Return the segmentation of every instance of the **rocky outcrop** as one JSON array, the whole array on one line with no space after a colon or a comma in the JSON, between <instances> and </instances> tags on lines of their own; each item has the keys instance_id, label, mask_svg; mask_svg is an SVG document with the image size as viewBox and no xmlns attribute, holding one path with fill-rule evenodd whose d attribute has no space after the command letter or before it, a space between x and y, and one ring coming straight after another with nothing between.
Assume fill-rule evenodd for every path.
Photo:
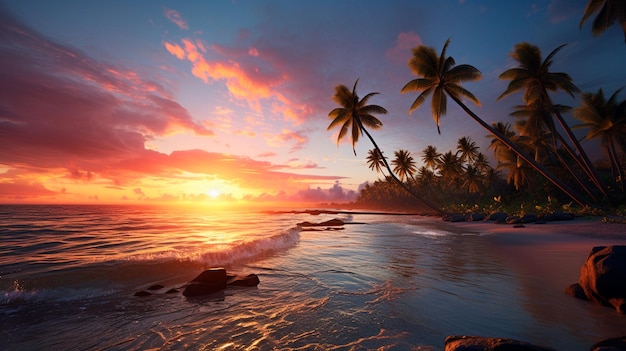
<instances>
[{"instance_id":1,"label":"rocky outcrop","mask_svg":"<svg viewBox=\"0 0 626 351\"><path fill-rule=\"evenodd\" d=\"M445 340L445 351L495 351L504 350L527 351L554 351L554 349L535 345L525 342L513 339L501 338L494 338L475 336L448 336Z\"/></svg>"},{"instance_id":2,"label":"rocky outcrop","mask_svg":"<svg viewBox=\"0 0 626 351\"><path fill-rule=\"evenodd\" d=\"M626 350L626 336L621 336L623 337L618 337L604 340L597 343L593 345L590 349L590 351L621 351Z\"/></svg>"},{"instance_id":3,"label":"rocky outcrop","mask_svg":"<svg viewBox=\"0 0 626 351\"><path fill-rule=\"evenodd\" d=\"M602 305L614 307L619 313L626 313L626 246L617 245L615 246L602 246L594 247L580 270L580 275L579 282L568 287L564 292L572 296L589 300Z\"/></svg>"},{"instance_id":4,"label":"rocky outcrop","mask_svg":"<svg viewBox=\"0 0 626 351\"><path fill-rule=\"evenodd\" d=\"M201 273L187 284L180 288L184 288L183 295L189 297L206 295L218 292L223 290L230 286L245 287L255 287L261 282L256 274L250 274L243 276L228 274L224 268L212 268ZM144 290L134 293L134 296L143 297L152 295L152 293ZM162 285L157 284L149 287L147 290L154 291L166 288ZM164 293L167 294L178 293L178 289L172 288Z\"/></svg>"},{"instance_id":5,"label":"rocky outcrop","mask_svg":"<svg viewBox=\"0 0 626 351\"><path fill-rule=\"evenodd\" d=\"M303 222L296 224L301 227L316 227L337 226L342 226L345 224L342 220L338 219L333 219L319 223L313 223L307 221Z\"/></svg>"}]
</instances>

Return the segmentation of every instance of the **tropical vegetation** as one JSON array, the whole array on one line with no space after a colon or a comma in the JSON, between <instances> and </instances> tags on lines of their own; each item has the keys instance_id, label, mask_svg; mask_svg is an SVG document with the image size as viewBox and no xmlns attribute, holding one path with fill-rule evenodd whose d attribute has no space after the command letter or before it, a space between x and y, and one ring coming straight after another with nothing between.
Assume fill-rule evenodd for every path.
<instances>
[{"instance_id":1,"label":"tropical vegetation","mask_svg":"<svg viewBox=\"0 0 626 351\"><path fill-rule=\"evenodd\" d=\"M407 149L395 150L390 163L366 127L376 130L382 127L382 122L371 114L384 114L388 111L379 105L367 105L369 99L379 93L370 93L360 100L356 92L357 82L351 92L345 85L337 85L333 99L341 106L328 113L332 121L329 130L339 126L338 142L350 133L353 150L361 135L365 133L375 147L367 153L368 167L384 177L365 186L360 193L357 205L365 207L414 208L441 213L446 211L471 210L495 211L512 206L522 211L548 211L565 208L597 213L613 209L623 211L626 201L626 181L624 177L624 160L626 152L626 101L619 98L620 88L607 99L602 89L594 93L581 92L567 73L552 71L553 60L566 45L558 46L544 58L538 46L525 42L515 44L510 54L518 66L505 70L498 78L510 81L498 100L521 93L520 103L512 107L513 125L501 122L489 124L469 108L464 101L470 101L480 107L481 103L463 84L481 79L481 71L468 64L457 65L453 57L446 55L450 40L446 40L439 54L431 47L421 45L413 49L407 65L416 77L408 81L399 92L403 94L418 93L409 109L409 114L424 105L429 97L432 117L440 134L440 120L447 114L448 100L452 100L472 119L488 132L489 146L496 164L491 167L487 157L472 139L464 136L458 139L456 149L440 152L433 144L423 148L417 158ZM600 12L593 25L593 33L598 34L618 20L626 31L624 1L600 1L590 0L584 13L581 25L595 12ZM594 163L573 132L573 128L586 130L585 140L599 140L605 156ZM574 98L580 97L580 105L574 108L554 103L552 93L563 92ZM571 128L563 115L570 113L580 124Z\"/></svg>"}]
</instances>

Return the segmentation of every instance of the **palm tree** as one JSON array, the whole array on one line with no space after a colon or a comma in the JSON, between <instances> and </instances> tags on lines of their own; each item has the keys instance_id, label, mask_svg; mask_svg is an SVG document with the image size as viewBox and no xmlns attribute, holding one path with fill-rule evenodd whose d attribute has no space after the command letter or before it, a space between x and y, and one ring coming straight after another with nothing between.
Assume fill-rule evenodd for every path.
<instances>
[{"instance_id":1,"label":"palm tree","mask_svg":"<svg viewBox=\"0 0 626 351\"><path fill-rule=\"evenodd\" d=\"M460 160L455 154L449 151L439 157L438 166L439 171L442 180L444 184L451 185L458 185L461 177L462 171L462 165Z\"/></svg>"},{"instance_id":2,"label":"palm tree","mask_svg":"<svg viewBox=\"0 0 626 351\"><path fill-rule=\"evenodd\" d=\"M581 93L582 105L574 109L573 116L583 123L573 128L585 128L590 129L583 139L600 139L602 145L610 161L613 182L618 181L622 192L625 190L625 182L623 168L620 161L616 144L619 145L621 141L626 140L626 100L621 102L617 102L617 96L621 89L618 89L607 101L601 88L596 94L590 93Z\"/></svg>"},{"instance_id":3,"label":"palm tree","mask_svg":"<svg viewBox=\"0 0 626 351\"><path fill-rule=\"evenodd\" d=\"M437 150L437 148L431 145L428 145L422 152L422 161L424 162L425 166L429 168L431 170L435 170L435 169L437 165L437 161L438 159L441 155Z\"/></svg>"},{"instance_id":4,"label":"palm tree","mask_svg":"<svg viewBox=\"0 0 626 351\"><path fill-rule=\"evenodd\" d=\"M475 67L468 65L455 66L455 60L451 57L446 57L446 50L450 40L447 40L439 57L434 49L421 45L413 50L413 56L409 62L410 70L421 78L412 80L403 87L401 91L403 93L414 91L421 92L411 106L410 112L419 107L425 100L428 95L433 94L431 107L435 121L439 124L440 117L446 113L446 95L454 101L473 119L511 149L534 168L538 172L583 207L587 203L577 192L555 176L544 167L535 161L518 146L484 121L472 111L460 100L463 96L479 104L475 96L459 85L461 82L481 79L481 74Z\"/></svg>"},{"instance_id":5,"label":"palm tree","mask_svg":"<svg viewBox=\"0 0 626 351\"><path fill-rule=\"evenodd\" d=\"M502 73L498 78L511 80L506 89L498 98L499 100L515 92L523 90L523 100L526 105L535 105L531 108L542 113L536 116L543 118L543 122L553 135L554 153L558 151L557 138L578 163L580 167L608 200L608 196L600 181L598 175L589 158L560 113L564 109L562 106L556 107L552 102L548 92L563 91L573 97L579 90L572 82L571 77L566 73L550 71L554 56L566 45L564 44L554 49L543 61L540 49L537 46L523 42L515 45L510 56L519 62L519 67L509 69ZM571 144L567 143L557 131L551 117L553 115ZM570 172L573 177L578 178L576 172ZM587 192L591 193L590 187L585 186ZM574 152L571 145L575 148Z\"/></svg>"},{"instance_id":6,"label":"palm tree","mask_svg":"<svg viewBox=\"0 0 626 351\"><path fill-rule=\"evenodd\" d=\"M414 174L416 173L417 169L414 160L409 151L402 149L394 152L395 157L392 163L394 166L394 172L398 174L400 180L407 180L410 178L415 182Z\"/></svg>"},{"instance_id":7,"label":"palm tree","mask_svg":"<svg viewBox=\"0 0 626 351\"><path fill-rule=\"evenodd\" d=\"M472 194L480 192L483 185L483 176L477 167L471 166L473 165L468 165L464 170L462 175L463 181L462 187L467 189L468 194Z\"/></svg>"},{"instance_id":8,"label":"palm tree","mask_svg":"<svg viewBox=\"0 0 626 351\"><path fill-rule=\"evenodd\" d=\"M383 168L385 167L382 154L376 149L370 149L368 152L367 160L369 168L376 171L376 173L383 173Z\"/></svg>"},{"instance_id":9,"label":"palm tree","mask_svg":"<svg viewBox=\"0 0 626 351\"><path fill-rule=\"evenodd\" d=\"M588 18L592 16L596 11L598 13L592 24L592 32L594 36L600 35L617 21L620 23L624 33L625 43L626 41L626 3L622 0L589 0L578 28L581 28Z\"/></svg>"},{"instance_id":10,"label":"palm tree","mask_svg":"<svg viewBox=\"0 0 626 351\"><path fill-rule=\"evenodd\" d=\"M365 125L374 129L382 128L382 122L372 115L375 114L386 114L387 110L381 106L375 105L367 105L368 100L379 93L375 92L367 94L363 99L360 99L356 91L358 80L357 79L351 92L345 85L341 84L335 87L335 93L332 99L341 106L332 110L329 114L329 118L333 119L327 129L330 130L341 125L337 140L338 144L347 134L348 130L351 130L351 138L353 150L356 156L355 146L361 134L364 133L370 140L379 154L382 155L383 153L369 132L365 129ZM391 177L405 190L425 205L439 213L444 212L429 201L424 199L404 185L402 181L396 177L385 158L382 156L382 160Z\"/></svg>"},{"instance_id":11,"label":"palm tree","mask_svg":"<svg viewBox=\"0 0 626 351\"><path fill-rule=\"evenodd\" d=\"M477 158L479 153L479 149L475 142L469 137L460 137L457 142L457 150L456 154L460 157L460 161L468 164L473 165Z\"/></svg>"}]
</instances>

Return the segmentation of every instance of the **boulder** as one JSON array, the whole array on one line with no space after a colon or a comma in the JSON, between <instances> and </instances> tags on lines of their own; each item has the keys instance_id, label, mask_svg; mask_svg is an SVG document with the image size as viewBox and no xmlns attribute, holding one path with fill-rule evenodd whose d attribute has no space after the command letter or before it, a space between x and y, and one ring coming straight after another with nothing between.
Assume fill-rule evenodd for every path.
<instances>
[{"instance_id":1,"label":"boulder","mask_svg":"<svg viewBox=\"0 0 626 351\"><path fill-rule=\"evenodd\" d=\"M613 246L602 246L594 247L580 270L580 275L578 284L580 288L574 286L566 289L566 294L569 290L576 292L570 295L577 297L583 297L580 293L581 288L583 292L586 299L602 305L614 307L619 313L626 313L626 246L620 245Z\"/></svg>"},{"instance_id":2,"label":"boulder","mask_svg":"<svg viewBox=\"0 0 626 351\"><path fill-rule=\"evenodd\" d=\"M183 292L183 296L196 296L210 294L225 289L227 285L227 274L225 268L212 268L204 271L190 282L185 288Z\"/></svg>"},{"instance_id":3,"label":"boulder","mask_svg":"<svg viewBox=\"0 0 626 351\"><path fill-rule=\"evenodd\" d=\"M343 220L337 219L332 219L327 221L319 223L312 223L307 221L299 223L297 223L298 226L305 227L310 227L331 226L343 226L344 224Z\"/></svg>"},{"instance_id":4,"label":"boulder","mask_svg":"<svg viewBox=\"0 0 626 351\"><path fill-rule=\"evenodd\" d=\"M494 338L474 336L448 336L445 340L445 351L493 351L504 350L527 351L554 351L554 349L535 345L525 342L513 339L499 338Z\"/></svg>"},{"instance_id":5,"label":"boulder","mask_svg":"<svg viewBox=\"0 0 626 351\"><path fill-rule=\"evenodd\" d=\"M626 336L621 336L623 337L619 337L603 340L593 345L590 349L590 351L621 351L626 350Z\"/></svg>"},{"instance_id":6,"label":"boulder","mask_svg":"<svg viewBox=\"0 0 626 351\"><path fill-rule=\"evenodd\" d=\"M508 214L503 212L496 212L489 215L488 220L493 221L497 223L503 223L508 216Z\"/></svg>"},{"instance_id":7,"label":"boulder","mask_svg":"<svg viewBox=\"0 0 626 351\"><path fill-rule=\"evenodd\" d=\"M486 216L482 214L476 213L472 213L467 216L467 221L481 221L485 220Z\"/></svg>"},{"instance_id":8,"label":"boulder","mask_svg":"<svg viewBox=\"0 0 626 351\"><path fill-rule=\"evenodd\" d=\"M246 276L240 276L230 275L228 280L227 283L228 286L233 286L252 287L256 286L261 282L256 274L250 274Z\"/></svg>"},{"instance_id":9,"label":"boulder","mask_svg":"<svg viewBox=\"0 0 626 351\"><path fill-rule=\"evenodd\" d=\"M466 219L465 215L459 213L455 213L453 214L449 214L443 217L442 220L448 222L464 222L467 220Z\"/></svg>"}]
</instances>

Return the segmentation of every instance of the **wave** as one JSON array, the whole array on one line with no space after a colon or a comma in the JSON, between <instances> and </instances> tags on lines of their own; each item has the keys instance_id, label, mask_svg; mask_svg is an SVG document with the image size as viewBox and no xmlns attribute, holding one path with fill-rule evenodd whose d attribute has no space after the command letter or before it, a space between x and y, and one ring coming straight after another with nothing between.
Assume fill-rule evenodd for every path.
<instances>
[{"instance_id":1,"label":"wave","mask_svg":"<svg viewBox=\"0 0 626 351\"><path fill-rule=\"evenodd\" d=\"M45 271L32 271L32 274L18 270L8 276L2 276L4 288L0 295L0 305L5 305L5 307L36 303L59 303L90 299L123 293L129 294L150 285L165 282L176 287L187 282L202 270L212 267L236 266L256 258L293 247L299 240L299 229L293 228L274 235L220 246L210 245L198 245L181 249L130 255L120 259L78 264L59 269L52 265ZM4 312L11 312L10 308Z\"/></svg>"}]
</instances>

